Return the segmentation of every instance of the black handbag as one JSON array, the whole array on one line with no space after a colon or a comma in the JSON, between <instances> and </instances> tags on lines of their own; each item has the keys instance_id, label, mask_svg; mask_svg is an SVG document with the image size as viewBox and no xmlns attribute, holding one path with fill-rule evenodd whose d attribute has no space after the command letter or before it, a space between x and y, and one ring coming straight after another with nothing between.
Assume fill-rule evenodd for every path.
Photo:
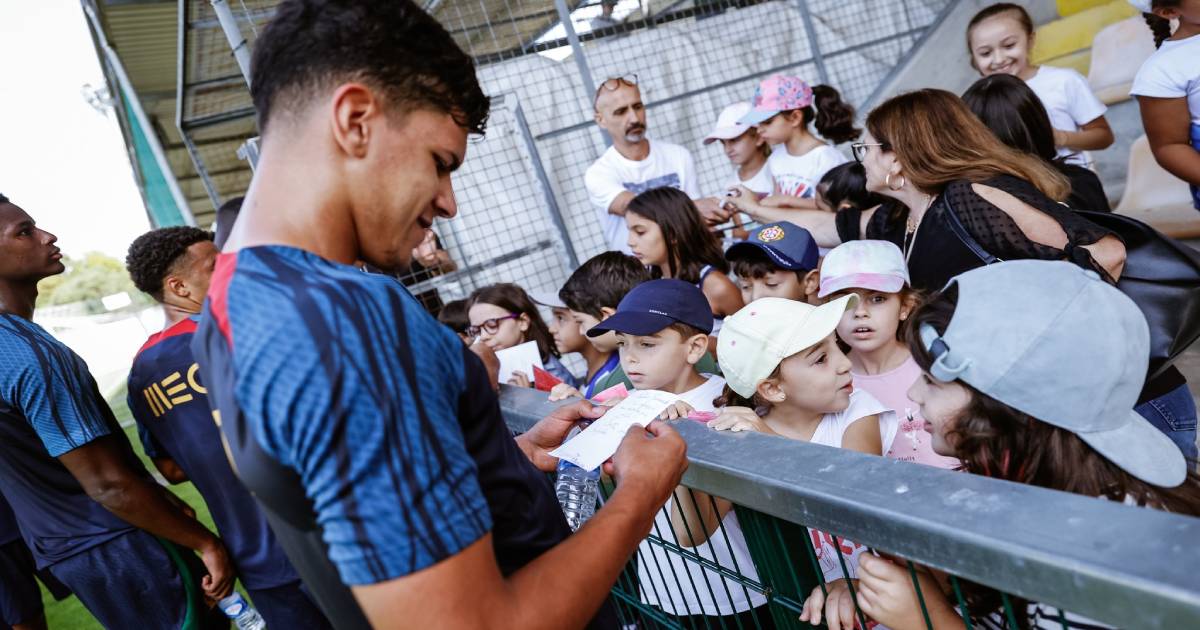
<instances>
[{"instance_id":1,"label":"black handbag","mask_svg":"<svg viewBox=\"0 0 1200 630\"><path fill-rule=\"evenodd\" d=\"M1116 286L1139 306L1147 320L1150 332L1150 363L1146 381L1150 382L1171 366L1181 353L1200 337L1200 252L1161 233L1139 220L1120 214L1089 211L1074 211L1093 223L1116 234L1123 240L1126 248L1125 266ZM986 250L970 235L946 199L948 226L968 249L987 265L1002 261Z\"/></svg>"}]
</instances>

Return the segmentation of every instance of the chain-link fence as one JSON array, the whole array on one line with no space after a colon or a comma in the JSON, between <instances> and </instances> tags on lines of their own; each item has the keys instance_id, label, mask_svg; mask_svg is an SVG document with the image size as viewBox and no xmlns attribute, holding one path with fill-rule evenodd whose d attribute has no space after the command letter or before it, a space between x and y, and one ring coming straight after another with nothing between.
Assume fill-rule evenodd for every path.
<instances>
[{"instance_id":1,"label":"chain-link fence","mask_svg":"<svg viewBox=\"0 0 1200 630\"><path fill-rule=\"evenodd\" d=\"M693 154L701 195L719 195L733 182L735 170L718 145L702 146L701 141L725 106L750 99L759 80L776 73L798 74L813 84L832 84L850 104L862 104L953 0L725 0L568 2L564 0L428 0L426 7L476 60L481 83L495 104L487 136L470 142L467 161L454 178L460 217L437 224L435 231L459 270L407 278L416 293L437 290L442 301L463 297L476 288L498 281L514 281L528 289L556 291L574 265L606 248L600 227L604 212L591 206L584 182L585 170L605 152L608 140L594 123L593 98L599 81L636 72L647 111L649 137L685 146ZM252 105L219 22L208 1L193 0L180 4L181 63L178 122L198 174L182 185L190 199L205 193L214 207L248 187L251 172L234 148L254 135ZM230 0L229 5L250 47L276 4L273 0ZM201 225L210 223L212 214L196 214Z\"/></svg>"}]
</instances>

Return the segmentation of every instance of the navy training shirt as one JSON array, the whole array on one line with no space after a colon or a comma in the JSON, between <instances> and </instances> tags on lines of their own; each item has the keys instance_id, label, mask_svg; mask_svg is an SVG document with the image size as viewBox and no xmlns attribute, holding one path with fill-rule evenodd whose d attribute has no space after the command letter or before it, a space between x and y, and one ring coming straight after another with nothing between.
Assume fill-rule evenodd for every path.
<instances>
[{"instance_id":1,"label":"navy training shirt","mask_svg":"<svg viewBox=\"0 0 1200 630\"><path fill-rule=\"evenodd\" d=\"M237 478L229 463L210 409L207 391L200 378L190 345L197 323L198 317L182 320L151 336L135 356L128 380L128 399L146 454L152 458L167 457L175 461L195 486L208 506L214 522L237 567L239 576L249 589L266 589L294 582L299 579L272 533L264 516L251 495Z\"/></svg>"},{"instance_id":2,"label":"navy training shirt","mask_svg":"<svg viewBox=\"0 0 1200 630\"><path fill-rule=\"evenodd\" d=\"M23 537L41 569L129 532L134 528L91 499L57 457L109 434L124 436L81 358L38 325L16 315L0 314L0 490L13 508Z\"/></svg>"},{"instance_id":3,"label":"navy training shirt","mask_svg":"<svg viewBox=\"0 0 1200 630\"><path fill-rule=\"evenodd\" d=\"M11 507L1 494L0 496L0 546L2 546L20 539L21 537L20 531Z\"/></svg>"},{"instance_id":4,"label":"navy training shirt","mask_svg":"<svg viewBox=\"0 0 1200 630\"><path fill-rule=\"evenodd\" d=\"M230 442L247 432L256 448L295 476L308 498L329 557L345 585L373 584L411 574L454 555L492 530L497 562L505 575L514 572L570 534L547 478L530 464L509 434L483 367L453 332L433 319L398 281L285 246L258 246L219 256L193 349ZM273 480L242 476L251 487L269 487Z\"/></svg>"}]
</instances>

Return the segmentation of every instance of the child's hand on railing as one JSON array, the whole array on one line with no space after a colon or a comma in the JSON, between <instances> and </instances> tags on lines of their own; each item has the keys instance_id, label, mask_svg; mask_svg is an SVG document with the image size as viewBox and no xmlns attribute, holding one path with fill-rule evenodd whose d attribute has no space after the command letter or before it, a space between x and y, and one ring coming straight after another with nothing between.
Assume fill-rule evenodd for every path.
<instances>
[{"instance_id":1,"label":"child's hand on railing","mask_svg":"<svg viewBox=\"0 0 1200 630\"><path fill-rule=\"evenodd\" d=\"M561 401L571 397L583 398L582 393L574 387L566 383L558 383L551 388L548 400L551 402Z\"/></svg>"},{"instance_id":2,"label":"child's hand on railing","mask_svg":"<svg viewBox=\"0 0 1200 630\"><path fill-rule=\"evenodd\" d=\"M927 628L920 600L923 599L934 630L960 629L964 627L961 618L950 604L934 577L926 569L918 567L915 572L921 589L920 596L915 590L911 572L903 563L897 563L865 552L859 559L859 579L856 585L859 605L863 612L872 619L894 630L914 630Z\"/></svg>"},{"instance_id":3,"label":"child's hand on railing","mask_svg":"<svg viewBox=\"0 0 1200 630\"><path fill-rule=\"evenodd\" d=\"M819 584L806 600L799 620L818 627L824 618L829 630L848 630L861 627L857 620L854 602L846 578L841 578L825 584L825 592Z\"/></svg>"},{"instance_id":4,"label":"child's hand on railing","mask_svg":"<svg viewBox=\"0 0 1200 630\"><path fill-rule=\"evenodd\" d=\"M717 418L708 422L707 426L715 430L736 432L747 431L754 431L773 435L777 434L749 407L724 407Z\"/></svg>"},{"instance_id":5,"label":"child's hand on railing","mask_svg":"<svg viewBox=\"0 0 1200 630\"><path fill-rule=\"evenodd\" d=\"M520 371L515 371L507 382L507 384L524 388L532 388L533 384L525 373Z\"/></svg>"},{"instance_id":6,"label":"child's hand on railing","mask_svg":"<svg viewBox=\"0 0 1200 630\"><path fill-rule=\"evenodd\" d=\"M658 419L667 421L685 418L694 411L693 407L685 401L679 400L673 403L658 416Z\"/></svg>"}]
</instances>

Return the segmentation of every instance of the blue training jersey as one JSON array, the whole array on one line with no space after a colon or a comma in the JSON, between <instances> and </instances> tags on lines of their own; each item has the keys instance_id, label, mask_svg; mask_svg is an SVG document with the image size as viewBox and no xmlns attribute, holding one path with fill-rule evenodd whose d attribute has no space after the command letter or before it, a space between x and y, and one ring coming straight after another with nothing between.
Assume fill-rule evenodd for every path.
<instances>
[{"instance_id":1,"label":"blue training jersey","mask_svg":"<svg viewBox=\"0 0 1200 630\"><path fill-rule=\"evenodd\" d=\"M127 442L82 359L38 325L16 315L0 314L0 490L13 508L23 536L40 569L130 532L134 528L92 500L57 457L99 438L115 433L127 448ZM136 461L131 449L129 457Z\"/></svg>"},{"instance_id":2,"label":"blue training jersey","mask_svg":"<svg viewBox=\"0 0 1200 630\"><path fill-rule=\"evenodd\" d=\"M252 435L263 453L295 476L309 500L328 555L345 585L373 584L410 574L454 555L492 530L493 546L502 573L509 574L570 534L548 481L521 453L503 422L484 368L452 331L436 322L396 280L327 260L306 251L282 246L260 246L220 255L193 348L207 382L216 384L210 392L225 431L238 427Z\"/></svg>"},{"instance_id":3,"label":"blue training jersey","mask_svg":"<svg viewBox=\"0 0 1200 630\"><path fill-rule=\"evenodd\" d=\"M250 589L266 589L293 582L299 579L274 537L256 502L235 475L226 457L219 431L213 420L206 389L200 378L190 345L199 317L182 320L149 338L136 355L128 380L128 404L138 425L139 433L146 454L152 458L166 457L174 460L195 486L208 506L214 522L236 565L242 582Z\"/></svg>"}]
</instances>

